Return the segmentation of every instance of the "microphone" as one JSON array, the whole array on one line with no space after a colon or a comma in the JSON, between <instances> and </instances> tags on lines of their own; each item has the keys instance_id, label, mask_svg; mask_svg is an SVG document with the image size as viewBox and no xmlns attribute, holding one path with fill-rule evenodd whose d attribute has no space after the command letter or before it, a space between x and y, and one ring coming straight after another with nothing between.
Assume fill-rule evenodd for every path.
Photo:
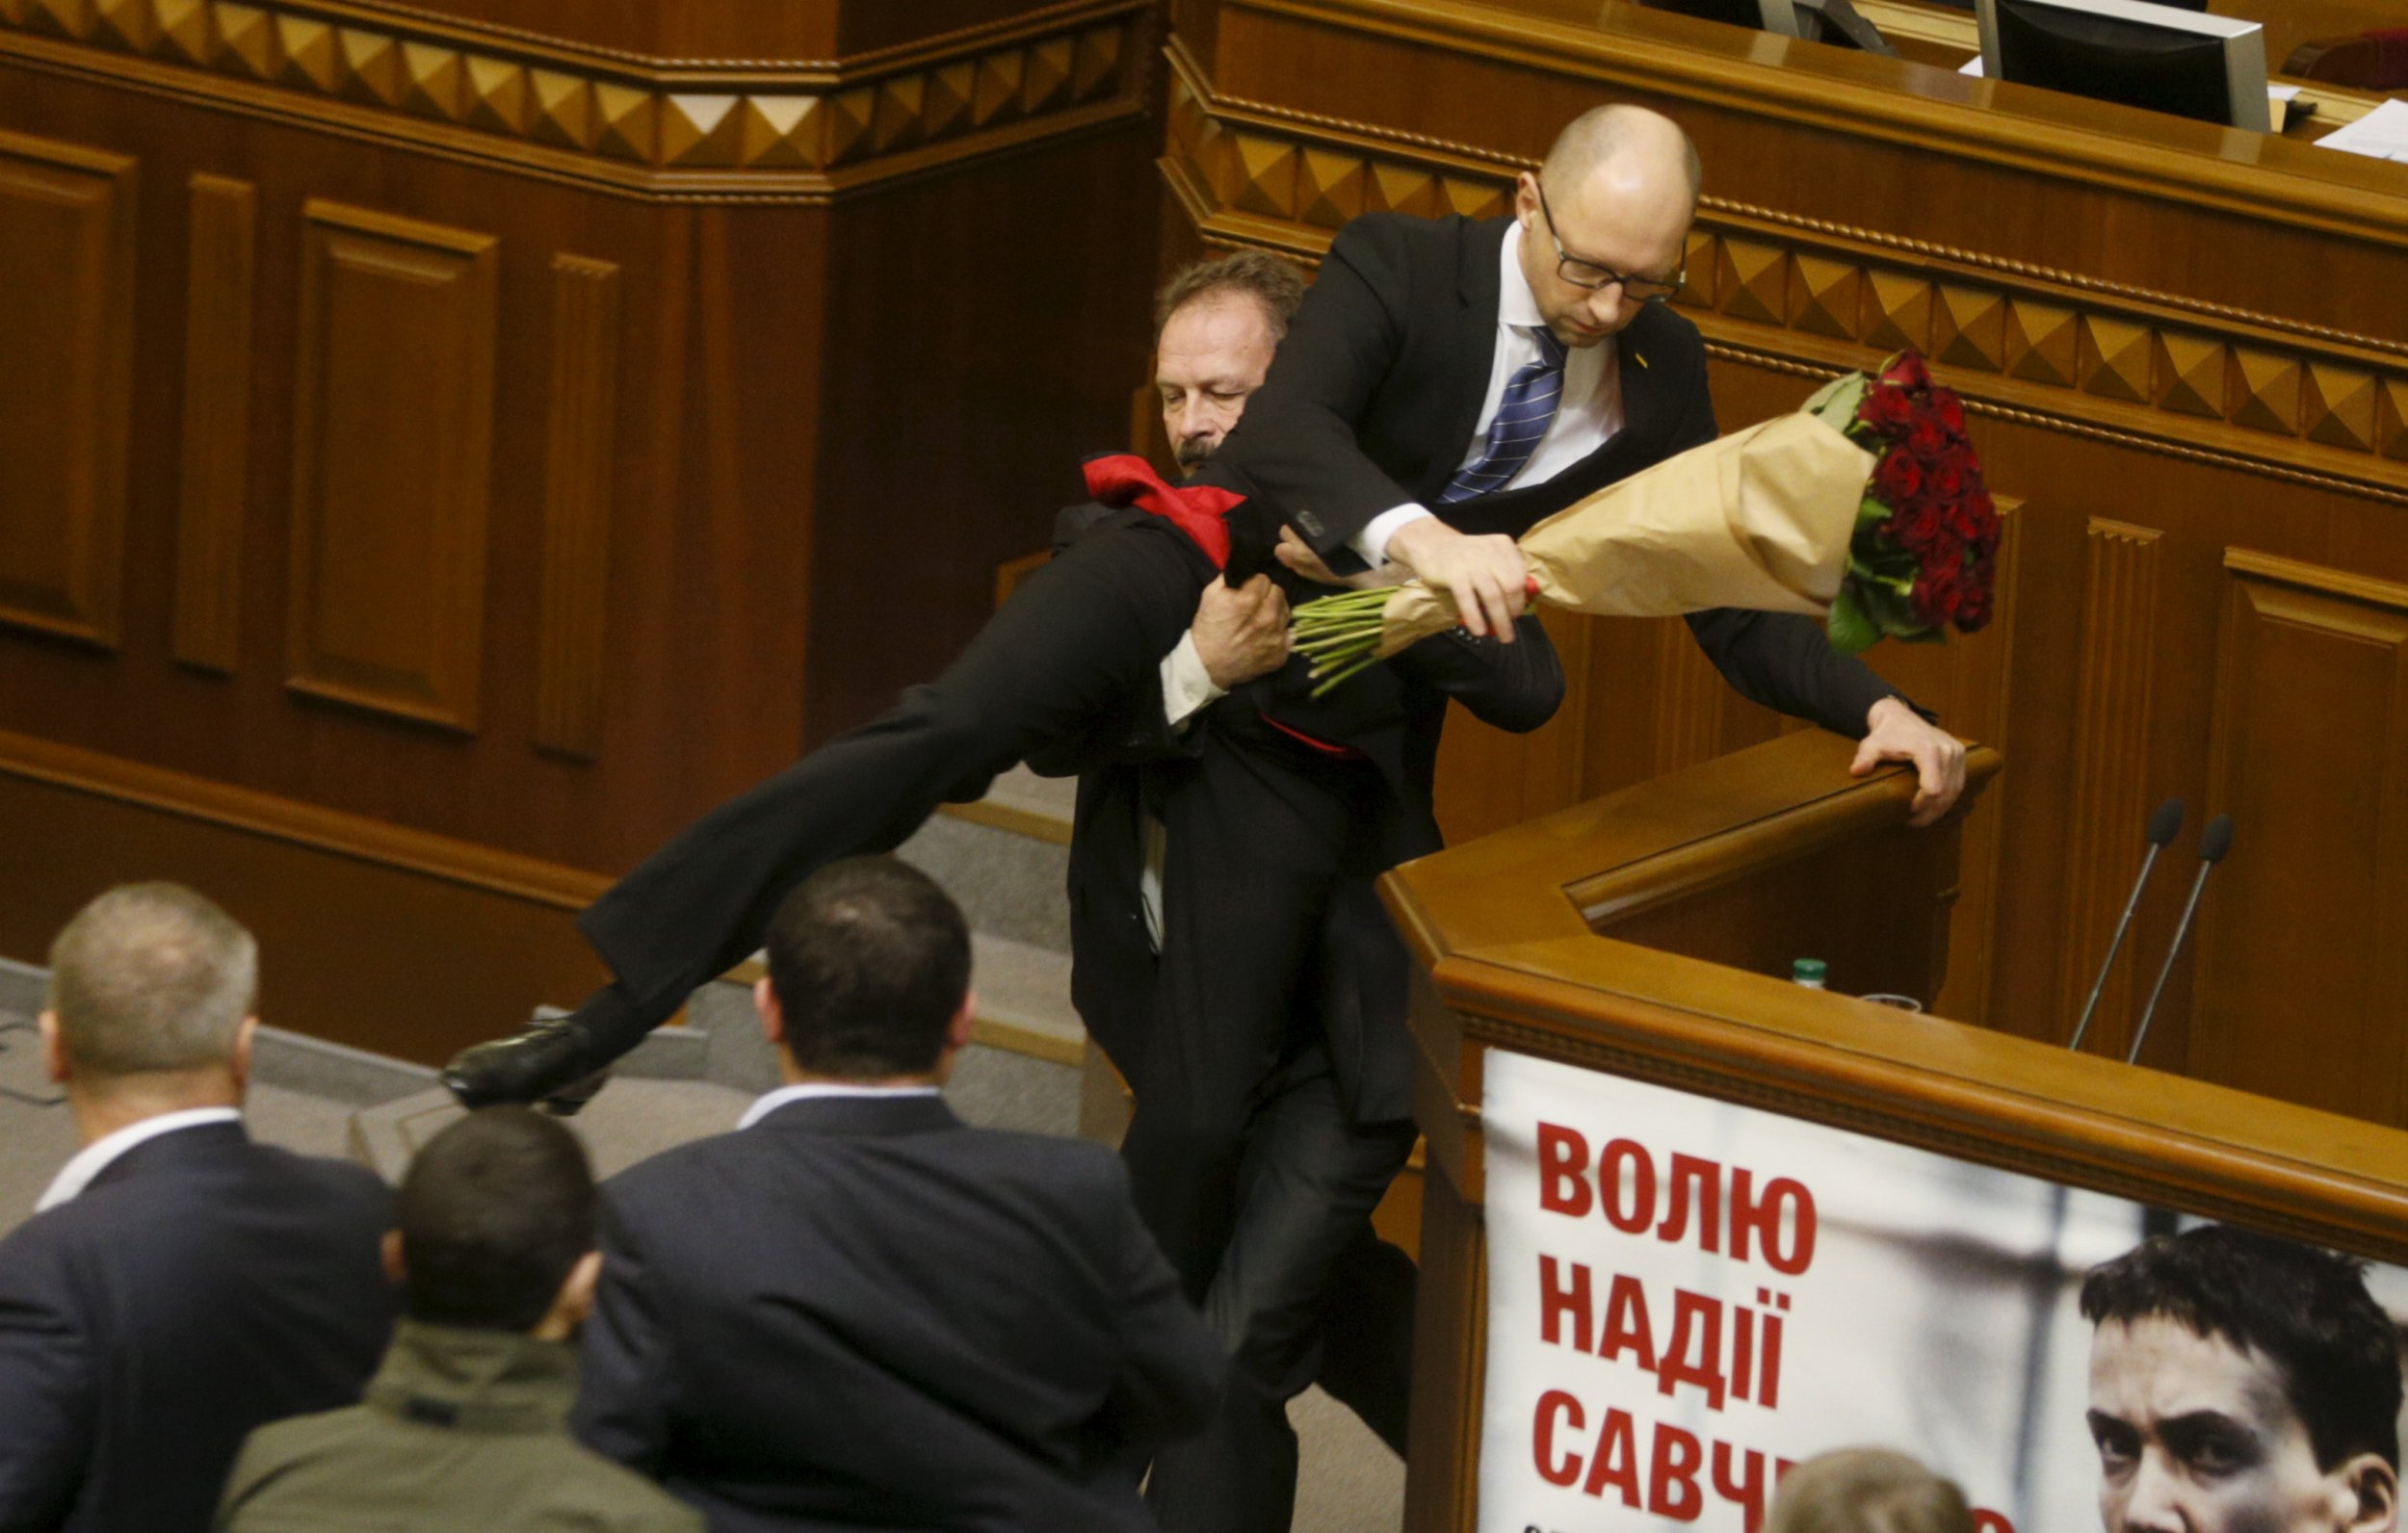
<instances>
[{"instance_id":1,"label":"microphone","mask_svg":"<svg viewBox=\"0 0 2408 1533\"><path fill-rule=\"evenodd\" d=\"M2218 815L2203 833L2200 854L2202 862L2175 935L2138 1024L2126 1062L2135 1064L2158 1001L2189 928L2209 872L2229 851L2235 828L2230 815Z\"/></svg>"},{"instance_id":2,"label":"microphone","mask_svg":"<svg viewBox=\"0 0 2408 1533\"><path fill-rule=\"evenodd\" d=\"M2184 818L2184 804L2180 798L2170 798L2159 805L2151 816L2145 834L2149 846L2137 879L2119 921L2106 957L2081 1015L2069 1047L2078 1052L2112 965L2120 950L2140 897L2159 854L2175 838Z\"/></svg>"}]
</instances>

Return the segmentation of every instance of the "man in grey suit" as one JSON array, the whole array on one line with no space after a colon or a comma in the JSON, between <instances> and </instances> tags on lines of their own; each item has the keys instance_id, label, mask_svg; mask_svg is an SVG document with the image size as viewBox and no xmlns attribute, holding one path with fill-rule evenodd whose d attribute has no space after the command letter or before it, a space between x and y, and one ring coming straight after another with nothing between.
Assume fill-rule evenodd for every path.
<instances>
[{"instance_id":1,"label":"man in grey suit","mask_svg":"<svg viewBox=\"0 0 2408 1533\"><path fill-rule=\"evenodd\" d=\"M240 1116L249 1078L257 961L252 937L208 899L173 884L112 889L76 915L52 945L50 1000L40 1021L46 1067L65 1089L84 1146L50 1184L35 1216L0 1243L0 1528L204 1530L245 1435L266 1421L354 1403L387 1343L397 1302L379 1257L392 1200L368 1170L251 1143Z\"/></svg>"}]
</instances>

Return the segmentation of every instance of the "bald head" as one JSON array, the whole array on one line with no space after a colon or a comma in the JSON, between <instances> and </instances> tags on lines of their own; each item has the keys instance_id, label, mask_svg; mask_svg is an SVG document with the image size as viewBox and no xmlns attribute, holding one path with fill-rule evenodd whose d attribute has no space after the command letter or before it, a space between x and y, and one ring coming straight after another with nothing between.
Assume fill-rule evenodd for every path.
<instances>
[{"instance_id":1,"label":"bald head","mask_svg":"<svg viewBox=\"0 0 2408 1533\"><path fill-rule=\"evenodd\" d=\"M1660 114L1624 104L1591 109L1562 129L1538 173L1523 172L1516 185L1515 215L1522 227L1519 260L1542 317L1559 341L1574 349L1599 345L1633 322L1645 299L1663 297L1680 277L1701 176L1696 152L1681 127Z\"/></svg>"},{"instance_id":2,"label":"bald head","mask_svg":"<svg viewBox=\"0 0 2408 1533\"><path fill-rule=\"evenodd\" d=\"M1592 175L1601 174L1623 195L1663 195L1678 190L1692 215L1702 185L1702 167L1693 144L1677 123L1660 114L1635 106L1617 104L1594 108L1576 118L1559 133L1543 163L1541 175L1551 189L1584 186Z\"/></svg>"}]
</instances>

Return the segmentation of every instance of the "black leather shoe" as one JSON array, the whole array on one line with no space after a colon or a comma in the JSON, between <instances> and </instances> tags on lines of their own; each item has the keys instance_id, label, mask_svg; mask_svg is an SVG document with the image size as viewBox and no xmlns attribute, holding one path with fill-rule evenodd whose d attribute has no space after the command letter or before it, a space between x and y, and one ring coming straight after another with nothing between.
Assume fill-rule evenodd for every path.
<instances>
[{"instance_id":1,"label":"black leather shoe","mask_svg":"<svg viewBox=\"0 0 2408 1533\"><path fill-rule=\"evenodd\" d=\"M543 1020L518 1035L473 1046L455 1056L441 1073L441 1083L470 1109L500 1104L541 1104L562 1117L573 1114L598 1092L610 1074L608 1066L597 1069L588 1062L589 1052L584 1028L566 1018Z\"/></svg>"}]
</instances>

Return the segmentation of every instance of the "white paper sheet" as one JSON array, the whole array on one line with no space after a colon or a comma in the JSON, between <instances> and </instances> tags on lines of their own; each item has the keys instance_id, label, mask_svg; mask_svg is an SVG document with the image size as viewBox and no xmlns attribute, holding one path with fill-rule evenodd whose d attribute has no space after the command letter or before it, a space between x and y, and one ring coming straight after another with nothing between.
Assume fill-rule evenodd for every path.
<instances>
[{"instance_id":1,"label":"white paper sheet","mask_svg":"<svg viewBox=\"0 0 2408 1533\"><path fill-rule=\"evenodd\" d=\"M2370 157L2408 163L2408 101L2386 100L2365 116L2316 142L2321 146Z\"/></svg>"}]
</instances>

